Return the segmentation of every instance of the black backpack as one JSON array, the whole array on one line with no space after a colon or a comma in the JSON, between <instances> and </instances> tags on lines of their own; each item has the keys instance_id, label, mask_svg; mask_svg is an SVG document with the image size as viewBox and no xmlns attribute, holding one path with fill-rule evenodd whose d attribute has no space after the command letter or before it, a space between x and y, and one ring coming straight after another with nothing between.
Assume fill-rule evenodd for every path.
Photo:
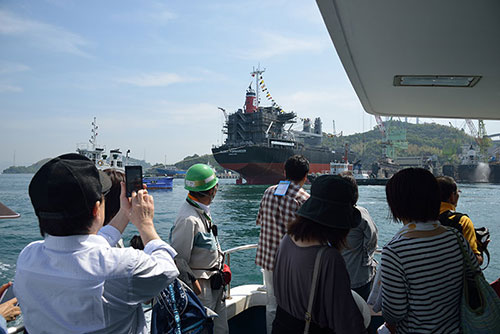
<instances>
[{"instance_id":1,"label":"black backpack","mask_svg":"<svg viewBox=\"0 0 500 334\"><path fill-rule=\"evenodd\" d=\"M175 278L174 282L161 292L159 296L155 297L152 315L151 326L151 334L157 334L213 334L213 315L208 315L206 309L196 295L185 283Z\"/></svg>"},{"instance_id":2,"label":"black backpack","mask_svg":"<svg viewBox=\"0 0 500 334\"><path fill-rule=\"evenodd\" d=\"M468 216L464 214L447 210L439 215L439 220L442 225L452 227L456 229L463 234L463 228L459 222L463 216ZM490 257L489 252L487 248L487 242L490 238L490 233L487 227L481 227L479 228L475 228L475 234L477 242L477 247L482 256L484 252L488 256L488 261L486 265L483 270L489 265Z\"/></svg>"}]
</instances>

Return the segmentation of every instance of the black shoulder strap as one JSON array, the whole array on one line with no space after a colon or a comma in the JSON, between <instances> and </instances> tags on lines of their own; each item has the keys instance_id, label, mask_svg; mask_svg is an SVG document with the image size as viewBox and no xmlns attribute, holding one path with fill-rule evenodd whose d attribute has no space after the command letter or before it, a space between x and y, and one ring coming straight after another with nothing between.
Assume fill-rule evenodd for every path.
<instances>
[{"instance_id":1,"label":"black shoulder strap","mask_svg":"<svg viewBox=\"0 0 500 334\"><path fill-rule=\"evenodd\" d=\"M438 218L440 222L442 225L452 227L456 229L461 233L463 233L463 228L461 224L459 223L461 218L466 215L458 212L453 212L449 210L447 210L440 214Z\"/></svg>"}]
</instances>

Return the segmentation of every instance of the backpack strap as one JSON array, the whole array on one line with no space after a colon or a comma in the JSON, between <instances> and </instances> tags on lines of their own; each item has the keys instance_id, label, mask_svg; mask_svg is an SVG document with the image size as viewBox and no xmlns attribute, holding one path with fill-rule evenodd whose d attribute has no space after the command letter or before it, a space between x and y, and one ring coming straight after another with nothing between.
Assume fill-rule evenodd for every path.
<instances>
[{"instance_id":1,"label":"backpack strap","mask_svg":"<svg viewBox=\"0 0 500 334\"><path fill-rule=\"evenodd\" d=\"M484 268L480 268L483 270L485 269L489 266L490 260L490 256L489 252L487 248L486 247L483 251L483 253L487 256L488 260L486 265ZM484 258L483 256L483 260L484 262Z\"/></svg>"},{"instance_id":2,"label":"backpack strap","mask_svg":"<svg viewBox=\"0 0 500 334\"><path fill-rule=\"evenodd\" d=\"M316 256L314 268L310 294L309 296L309 300L307 310L305 314L305 321L304 334L308 334L309 332L310 325L312 320L312 308L315 295L315 291L317 283L317 278L319 270L319 266L321 258L324 252L327 248L328 247L322 247L318 252Z\"/></svg>"},{"instance_id":3,"label":"backpack strap","mask_svg":"<svg viewBox=\"0 0 500 334\"><path fill-rule=\"evenodd\" d=\"M174 317L176 325L175 332L175 334L180 334L182 333L181 328L181 320L175 297L174 286L173 288L173 283L168 286L168 290L171 298L172 300L172 306L174 313Z\"/></svg>"},{"instance_id":4,"label":"backpack strap","mask_svg":"<svg viewBox=\"0 0 500 334\"><path fill-rule=\"evenodd\" d=\"M441 224L445 226L449 226L454 228L460 232L461 233L463 233L463 229L460 223L459 223L462 217L468 215L457 212L453 212L449 210L447 210L440 214L438 218ZM452 217L453 215L453 218L449 218Z\"/></svg>"}]
</instances>

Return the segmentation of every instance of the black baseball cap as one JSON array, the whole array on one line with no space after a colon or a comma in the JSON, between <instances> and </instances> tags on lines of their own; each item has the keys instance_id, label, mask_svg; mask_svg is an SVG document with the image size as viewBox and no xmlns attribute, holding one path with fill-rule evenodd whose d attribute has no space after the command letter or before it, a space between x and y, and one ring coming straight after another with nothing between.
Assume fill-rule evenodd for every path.
<instances>
[{"instance_id":1,"label":"black baseball cap","mask_svg":"<svg viewBox=\"0 0 500 334\"><path fill-rule=\"evenodd\" d=\"M29 195L36 214L39 218L55 220L61 220L89 216L93 209L96 201L99 201L110 189L112 184L110 178L103 172L98 170L90 159L82 155L74 153L62 155L51 160L44 164L31 180L29 187Z\"/></svg>"}]
</instances>

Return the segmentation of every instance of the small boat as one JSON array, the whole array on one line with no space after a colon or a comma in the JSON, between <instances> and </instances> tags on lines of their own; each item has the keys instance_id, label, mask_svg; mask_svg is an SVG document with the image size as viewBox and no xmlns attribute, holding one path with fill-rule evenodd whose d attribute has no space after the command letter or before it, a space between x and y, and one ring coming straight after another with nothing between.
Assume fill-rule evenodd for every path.
<instances>
[{"instance_id":1,"label":"small boat","mask_svg":"<svg viewBox=\"0 0 500 334\"><path fill-rule=\"evenodd\" d=\"M105 152L105 148L97 146L98 125L97 127L96 117L95 116L92 123L91 136L89 143L81 144L77 144L77 152L93 161L96 167L101 170L112 168L124 172L124 164L122 152L118 149L110 150L109 158Z\"/></svg>"},{"instance_id":2,"label":"small boat","mask_svg":"<svg viewBox=\"0 0 500 334\"><path fill-rule=\"evenodd\" d=\"M20 216L20 214L14 211L5 205L1 202L0 203L0 219L10 219L19 218Z\"/></svg>"},{"instance_id":3,"label":"small boat","mask_svg":"<svg viewBox=\"0 0 500 334\"><path fill-rule=\"evenodd\" d=\"M155 190L172 189L173 187L173 177L165 176L146 176L143 178L143 182L147 185L147 189L150 190Z\"/></svg>"}]
</instances>

